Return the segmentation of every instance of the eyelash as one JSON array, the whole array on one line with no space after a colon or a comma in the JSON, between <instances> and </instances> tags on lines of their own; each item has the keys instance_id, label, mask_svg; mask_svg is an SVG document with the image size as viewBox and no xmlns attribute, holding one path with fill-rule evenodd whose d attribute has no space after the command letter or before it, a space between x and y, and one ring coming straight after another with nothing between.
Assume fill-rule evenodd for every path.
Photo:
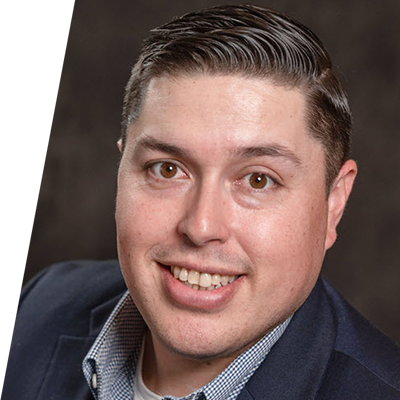
<instances>
[{"instance_id":1,"label":"eyelash","mask_svg":"<svg viewBox=\"0 0 400 400\"><path fill-rule=\"evenodd\" d=\"M242 181L248 179L248 190L256 192L260 192L273 189L275 186L280 185L278 181L269 175L265 173L259 172L253 172L245 175L241 178L234 181L234 184L238 186L242 186ZM149 174L151 173L155 175L157 179L166 181L171 180L182 179L182 176L178 177L175 174L169 178L161 175L161 172L156 170L156 166L162 167L165 163L172 167L176 167L177 172L175 173L179 174L179 170L185 179L188 175L182 168L174 162L166 161L156 161L144 165L144 170ZM256 175L261 178L264 177L266 178L266 185L260 188L252 187L249 180Z\"/></svg>"},{"instance_id":2,"label":"eyelash","mask_svg":"<svg viewBox=\"0 0 400 400\"><path fill-rule=\"evenodd\" d=\"M153 173L156 177L157 179L164 180L172 180L173 178L177 179L174 175L169 178L162 176L161 175L160 171L157 171L156 168L158 166L162 166L165 164L169 164L172 166L176 167L178 174L180 170L182 175L183 174L186 178L188 176L182 169L180 166L173 162L167 161L155 161L157 162L153 162L145 164L144 169L148 174Z\"/></svg>"},{"instance_id":3,"label":"eyelash","mask_svg":"<svg viewBox=\"0 0 400 400\"><path fill-rule=\"evenodd\" d=\"M252 191L259 192L267 190L271 190L274 186L278 184L276 180L269 175L261 172L253 172L244 176L240 179L234 182L238 185L241 185L241 181L246 181L247 183L248 189ZM260 178L265 178L266 182L265 181L265 186L259 187L253 187L251 184L250 179L255 176L255 179Z\"/></svg>"}]
</instances>

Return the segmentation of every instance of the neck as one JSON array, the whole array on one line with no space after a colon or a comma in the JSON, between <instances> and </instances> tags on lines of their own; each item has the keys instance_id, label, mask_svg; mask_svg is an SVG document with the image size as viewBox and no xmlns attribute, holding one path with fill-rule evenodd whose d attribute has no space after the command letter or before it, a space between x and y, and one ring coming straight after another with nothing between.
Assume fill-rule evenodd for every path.
<instances>
[{"instance_id":1,"label":"neck","mask_svg":"<svg viewBox=\"0 0 400 400\"><path fill-rule=\"evenodd\" d=\"M232 362L235 356L220 358L213 360L196 360L186 358L168 349L164 346L147 330L146 336L142 370L142 377L146 386L153 392L163 396L169 395L177 397L186 396L211 381Z\"/></svg>"}]
</instances>

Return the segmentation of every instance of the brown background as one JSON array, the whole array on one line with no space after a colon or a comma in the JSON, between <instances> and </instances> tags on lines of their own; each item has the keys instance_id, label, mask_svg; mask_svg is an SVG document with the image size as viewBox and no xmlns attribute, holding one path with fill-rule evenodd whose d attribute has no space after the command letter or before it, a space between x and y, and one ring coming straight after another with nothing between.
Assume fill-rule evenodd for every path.
<instances>
[{"instance_id":1,"label":"brown background","mask_svg":"<svg viewBox=\"0 0 400 400\"><path fill-rule=\"evenodd\" d=\"M137 57L141 42L150 29L179 15L213 4L237 3L233 1L192 0L158 1L76 0L35 220L24 281L49 264L62 260L87 258L102 259L115 257L114 203L118 152L115 144L119 136L121 106L124 87L131 68ZM322 38L343 78L355 119L354 148L353 155L359 166L359 175L345 217L341 224L337 244L328 252L323 272L339 290L371 320L396 341L400 343L400 272L398 259L400 255L400 184L398 179L400 167L399 149L400 145L399 124L400 87L399 82L400 2L391 0L370 1L360 0L341 0L261 1L257 4L271 7L287 13L303 22ZM25 127L29 130L29 120Z\"/></svg>"}]
</instances>

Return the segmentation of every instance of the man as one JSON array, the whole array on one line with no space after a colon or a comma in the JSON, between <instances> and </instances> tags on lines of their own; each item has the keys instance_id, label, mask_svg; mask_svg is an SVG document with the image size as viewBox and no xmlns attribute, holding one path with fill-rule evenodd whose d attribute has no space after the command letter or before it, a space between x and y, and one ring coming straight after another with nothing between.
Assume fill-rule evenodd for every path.
<instances>
[{"instance_id":1,"label":"man","mask_svg":"<svg viewBox=\"0 0 400 400\"><path fill-rule=\"evenodd\" d=\"M345 95L332 69L331 61L319 39L304 26L279 13L254 6L222 6L187 15L152 31L127 85L124 105L122 137L118 143L122 156L119 169L116 214L120 276L118 262L88 262L66 263L47 269L27 285L22 295L3 395L4 399L159 399L166 398L209 399L400 399L400 350L359 315L319 275L326 250L331 247L358 169L349 157L351 116Z\"/></svg>"}]
</instances>

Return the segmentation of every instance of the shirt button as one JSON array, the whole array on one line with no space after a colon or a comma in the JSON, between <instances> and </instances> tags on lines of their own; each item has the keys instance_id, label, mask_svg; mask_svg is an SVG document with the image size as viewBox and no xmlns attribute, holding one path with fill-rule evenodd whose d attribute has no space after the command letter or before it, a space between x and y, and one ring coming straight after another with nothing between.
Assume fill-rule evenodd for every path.
<instances>
[{"instance_id":1,"label":"shirt button","mask_svg":"<svg viewBox=\"0 0 400 400\"><path fill-rule=\"evenodd\" d=\"M97 375L98 374L94 373L92 375L92 385L93 389L97 389Z\"/></svg>"}]
</instances>

